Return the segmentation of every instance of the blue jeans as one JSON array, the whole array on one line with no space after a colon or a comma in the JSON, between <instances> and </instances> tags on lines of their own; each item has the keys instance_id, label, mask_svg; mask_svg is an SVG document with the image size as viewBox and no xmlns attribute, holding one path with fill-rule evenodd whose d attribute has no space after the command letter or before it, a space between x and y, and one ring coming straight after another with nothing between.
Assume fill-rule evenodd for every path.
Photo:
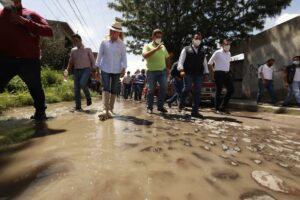
<instances>
[{"instance_id":1,"label":"blue jeans","mask_svg":"<svg viewBox=\"0 0 300 200\"><path fill-rule=\"evenodd\" d=\"M193 102L192 107L192 112L198 112L198 111L200 104L201 99L200 97L201 93L201 89L203 78L203 76L195 75L186 75L183 80L183 89L182 94L180 100L180 107L184 107L185 100L187 96L192 90L193 82L194 84Z\"/></svg>"},{"instance_id":2,"label":"blue jeans","mask_svg":"<svg viewBox=\"0 0 300 200\"><path fill-rule=\"evenodd\" d=\"M117 74L107 73L103 71L101 71L101 75L103 84L103 90L112 94L117 95L118 91L118 85L120 77L120 74Z\"/></svg>"},{"instance_id":3,"label":"blue jeans","mask_svg":"<svg viewBox=\"0 0 300 200\"><path fill-rule=\"evenodd\" d=\"M180 98L183 88L183 80L174 78L173 81L173 83L175 87L175 92L173 96L168 100L169 103L173 103L175 101L179 102L178 103L180 102Z\"/></svg>"},{"instance_id":4,"label":"blue jeans","mask_svg":"<svg viewBox=\"0 0 300 200\"><path fill-rule=\"evenodd\" d=\"M135 84L135 89L134 100L141 100L144 86L143 84Z\"/></svg>"},{"instance_id":5,"label":"blue jeans","mask_svg":"<svg viewBox=\"0 0 300 200\"><path fill-rule=\"evenodd\" d=\"M91 69L89 68L86 68L82 69L75 69L74 72L74 86L75 100L76 108L81 108L81 94L80 89L82 89L84 93L87 100L90 100L91 98L90 93L88 87L88 81L91 73Z\"/></svg>"},{"instance_id":6,"label":"blue jeans","mask_svg":"<svg viewBox=\"0 0 300 200\"><path fill-rule=\"evenodd\" d=\"M293 90L293 86L294 85L290 84L288 86L288 93L284 100L284 104L288 105L289 104L291 100L294 95Z\"/></svg>"},{"instance_id":7,"label":"blue jeans","mask_svg":"<svg viewBox=\"0 0 300 200\"><path fill-rule=\"evenodd\" d=\"M271 80L266 80L266 84L264 84L262 79L259 79L259 84L257 85L259 85L257 97L257 102L258 104L261 100L263 96L264 90L266 88L271 98L272 103L276 103L277 99L275 95L275 93L273 85L273 81Z\"/></svg>"},{"instance_id":8,"label":"blue jeans","mask_svg":"<svg viewBox=\"0 0 300 200\"><path fill-rule=\"evenodd\" d=\"M292 85L293 93L295 97L298 104L299 106L300 104L300 81L293 81Z\"/></svg>"},{"instance_id":9,"label":"blue jeans","mask_svg":"<svg viewBox=\"0 0 300 200\"><path fill-rule=\"evenodd\" d=\"M164 105L164 101L166 96L167 88L167 77L166 70L162 70L164 71L148 71L147 74L148 91L147 98L147 108L152 110L153 108L154 94L157 84L158 82L160 86L160 90L157 102L157 106L158 108L162 108Z\"/></svg>"}]
</instances>

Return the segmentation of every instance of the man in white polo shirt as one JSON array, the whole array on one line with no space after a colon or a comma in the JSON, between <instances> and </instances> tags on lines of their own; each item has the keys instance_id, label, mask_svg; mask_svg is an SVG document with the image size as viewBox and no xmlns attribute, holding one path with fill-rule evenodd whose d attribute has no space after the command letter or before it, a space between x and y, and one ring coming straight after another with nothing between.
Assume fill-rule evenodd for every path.
<instances>
[{"instance_id":1,"label":"man in white polo shirt","mask_svg":"<svg viewBox=\"0 0 300 200\"><path fill-rule=\"evenodd\" d=\"M229 112L225 110L226 106L234 92L233 80L232 76L229 71L230 71L230 66L231 56L230 49L231 41L227 39L225 39L221 41L221 49L218 50L214 52L208 63L209 68L213 78L214 78L216 85L215 105L215 109L217 113L224 112L228 114L229 114ZM224 85L227 90L227 92L223 99L221 99L221 93Z\"/></svg>"},{"instance_id":2,"label":"man in white polo shirt","mask_svg":"<svg viewBox=\"0 0 300 200\"><path fill-rule=\"evenodd\" d=\"M264 91L265 87L268 91L269 95L270 95L272 104L275 104L277 100L276 96L275 95L273 84L273 66L275 62L275 59L271 58L267 60L266 64L263 65L259 67L258 72L259 86L257 96L257 103L260 103L263 96Z\"/></svg>"}]
</instances>

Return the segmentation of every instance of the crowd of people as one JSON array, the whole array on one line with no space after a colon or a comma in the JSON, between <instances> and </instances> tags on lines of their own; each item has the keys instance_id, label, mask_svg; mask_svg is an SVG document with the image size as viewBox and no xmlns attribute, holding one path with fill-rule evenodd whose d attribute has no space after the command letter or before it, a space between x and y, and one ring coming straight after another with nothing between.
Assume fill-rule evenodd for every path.
<instances>
[{"instance_id":1,"label":"crowd of people","mask_svg":"<svg viewBox=\"0 0 300 200\"><path fill-rule=\"evenodd\" d=\"M164 105L167 101L169 107L174 101L178 101L178 111L182 111L187 105L185 104L187 96L193 90L193 95L191 116L203 119L203 115L199 111L202 82L207 81L209 73L216 85L215 104L215 112L219 114L229 113L227 109L228 104L234 92L233 78L230 69L231 55L230 51L231 41L227 39L220 39L221 48L215 51L208 61L201 45L202 39L201 33L195 33L192 38L191 43L182 49L178 62L172 64L169 53L163 42L163 32L159 28L152 31L152 40L143 47L142 55L146 62L146 70L136 71L132 76L130 72L126 73L127 65L126 45L123 41L124 37L121 22L114 22L108 29L108 36L101 42L97 58L95 59L91 49L85 46L79 34L73 35L73 42L75 47L71 50L67 69L63 72L66 77L71 70L74 74L74 84L75 110L81 111L81 90L83 90L86 100L86 105L91 106L92 100L88 85L95 91L102 91L103 112L99 114L99 119L114 117L115 100L121 93L125 99L132 98L137 101L141 100L144 92L146 95L146 113L153 114L154 96L157 95L157 110L162 113L168 112ZM21 0L14 0L14 7L6 7L0 11L0 91L3 91L8 82L16 75L20 76L27 86L34 101L35 112L31 119L46 120L46 108L44 91L41 82L40 48L39 43L40 37L53 37L53 32L47 21L33 11L23 8ZM288 105L293 95L300 106L300 56L294 56L292 65L288 66L285 71L286 84L289 90L283 105ZM273 87L273 66L276 59L270 58L258 69L259 87L256 101L260 103L265 89L267 89L273 103L278 102ZM166 101L168 86L168 78L169 74L175 87L175 94ZM226 87L226 93L222 95L222 89ZM156 91L159 84L159 92ZM147 84L147 90L144 89Z\"/></svg>"}]
</instances>

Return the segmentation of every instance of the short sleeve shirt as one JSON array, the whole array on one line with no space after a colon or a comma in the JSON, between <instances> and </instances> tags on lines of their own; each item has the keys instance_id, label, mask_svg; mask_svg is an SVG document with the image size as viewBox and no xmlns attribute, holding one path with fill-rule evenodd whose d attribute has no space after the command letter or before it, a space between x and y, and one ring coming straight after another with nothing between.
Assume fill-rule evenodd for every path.
<instances>
[{"instance_id":1,"label":"short sleeve shirt","mask_svg":"<svg viewBox=\"0 0 300 200\"><path fill-rule=\"evenodd\" d=\"M166 67L166 60L169 56L167 49L166 49L164 45L160 50L157 51L152 55L148 58L146 60L146 65L148 70L151 71L163 71ZM153 42L150 43L145 45L143 49L143 54L152 50L156 48L156 47Z\"/></svg>"}]
</instances>

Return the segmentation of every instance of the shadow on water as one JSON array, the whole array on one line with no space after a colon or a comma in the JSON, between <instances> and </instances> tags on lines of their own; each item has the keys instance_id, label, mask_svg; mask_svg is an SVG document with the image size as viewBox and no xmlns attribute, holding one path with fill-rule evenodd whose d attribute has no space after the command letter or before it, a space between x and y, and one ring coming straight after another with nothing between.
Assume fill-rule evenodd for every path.
<instances>
[{"instance_id":1,"label":"shadow on water","mask_svg":"<svg viewBox=\"0 0 300 200\"><path fill-rule=\"evenodd\" d=\"M132 116L128 116L120 115L121 116L117 116L113 119L115 119L126 122L131 122L136 125L139 125L150 126L154 123L153 122L148 120L142 119Z\"/></svg>"},{"instance_id":2,"label":"shadow on water","mask_svg":"<svg viewBox=\"0 0 300 200\"><path fill-rule=\"evenodd\" d=\"M23 171L14 174L6 178L2 178L0 181L0 199L12 199L17 197L23 192L35 181L39 179L50 179L52 174L47 174L47 171L50 167L63 162L64 161L56 160L50 160L52 161L45 162L39 165L32 168L24 168ZM66 168L64 168L60 170L60 172L61 173L67 172L69 170Z\"/></svg>"},{"instance_id":3,"label":"shadow on water","mask_svg":"<svg viewBox=\"0 0 300 200\"><path fill-rule=\"evenodd\" d=\"M28 187L38 176L42 172L55 163L53 163L58 161L45 162L40 165L31 169L25 169L19 173L15 174L8 178L4 178L4 177L1 173L6 167L14 162L17 162L13 157L15 153L19 152L31 147L36 144L40 143L42 140L30 140L33 138L45 137L50 135L62 133L66 131L65 129L53 129L49 128L46 121L40 122L36 122L32 120L24 119L10 119L0 121L0 175L2 177L0 180L0 198L5 197L4 199L10 199L16 197Z\"/></svg>"},{"instance_id":4,"label":"shadow on water","mask_svg":"<svg viewBox=\"0 0 300 200\"><path fill-rule=\"evenodd\" d=\"M30 141L27 141L33 138L44 137L50 135L62 133L66 131L65 129L52 129L48 127L47 122L48 121L36 122L32 120L24 119L10 119L8 120L0 121L0 154L4 152L15 151L17 151L23 147L27 147L26 143L20 145L16 145L18 144L26 141L30 143Z\"/></svg>"}]
</instances>

